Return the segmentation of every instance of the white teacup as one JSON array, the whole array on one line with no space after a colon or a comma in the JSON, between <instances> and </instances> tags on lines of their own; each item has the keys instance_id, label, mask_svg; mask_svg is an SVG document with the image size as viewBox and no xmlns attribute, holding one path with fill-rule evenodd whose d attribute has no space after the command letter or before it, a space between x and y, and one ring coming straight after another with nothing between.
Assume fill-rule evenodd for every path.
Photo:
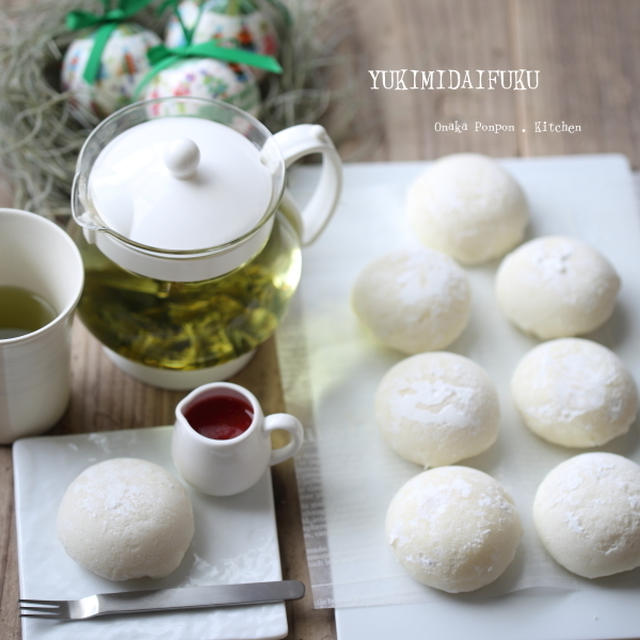
<instances>
[{"instance_id":1,"label":"white teacup","mask_svg":"<svg viewBox=\"0 0 640 640\"><path fill-rule=\"evenodd\" d=\"M185 480L204 493L217 496L228 496L247 490L260 479L268 467L292 457L301 447L303 440L303 429L301 423L292 415L281 413L265 416L256 397L246 389L233 383L217 382L200 386L184 398L176 407L176 419L172 440L172 453L174 464ZM207 436L196 430L202 426L192 416L197 407L206 411L214 423L223 412L223 402L246 407L246 428L233 437L222 439ZM270 433L279 429L288 431L292 439L283 447L272 449ZM187 416L195 423L191 424Z\"/></svg>"},{"instance_id":2,"label":"white teacup","mask_svg":"<svg viewBox=\"0 0 640 640\"><path fill-rule=\"evenodd\" d=\"M20 336L0 340L0 444L8 444L20 437L44 432L58 421L66 409L70 393L70 331L72 315L81 293L84 281L82 260L76 245L64 231L51 221L30 212L1 208L0 213L0 285L25 288L45 300L55 309L56 315L52 321L38 329Z\"/></svg>"}]
</instances>

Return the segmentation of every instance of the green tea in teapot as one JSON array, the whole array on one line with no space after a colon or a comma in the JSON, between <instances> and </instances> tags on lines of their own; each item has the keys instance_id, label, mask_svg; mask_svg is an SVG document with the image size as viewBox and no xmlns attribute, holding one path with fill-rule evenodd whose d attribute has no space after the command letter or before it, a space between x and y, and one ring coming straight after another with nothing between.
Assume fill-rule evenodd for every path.
<instances>
[{"instance_id":1,"label":"green tea in teapot","mask_svg":"<svg viewBox=\"0 0 640 640\"><path fill-rule=\"evenodd\" d=\"M43 327L54 319L57 315L55 309L41 297L22 287L6 285L0 285L0 339L8 339L18 337L37 330Z\"/></svg>"},{"instance_id":2,"label":"green tea in teapot","mask_svg":"<svg viewBox=\"0 0 640 640\"><path fill-rule=\"evenodd\" d=\"M78 308L83 322L104 345L121 356L148 366L179 370L190 370L222 364L254 349L273 333L295 290L300 276L301 260L296 233L284 215L278 213L269 240L260 253L243 266L214 279L195 282L169 282L157 280L128 272L107 258L94 246L80 240L80 247L85 263L85 289Z\"/></svg>"}]
</instances>

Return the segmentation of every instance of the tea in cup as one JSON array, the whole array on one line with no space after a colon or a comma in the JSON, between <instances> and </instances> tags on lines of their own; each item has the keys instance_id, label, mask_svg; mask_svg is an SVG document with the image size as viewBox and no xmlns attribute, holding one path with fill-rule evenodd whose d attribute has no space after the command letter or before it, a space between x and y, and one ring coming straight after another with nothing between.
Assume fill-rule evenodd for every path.
<instances>
[{"instance_id":1,"label":"tea in cup","mask_svg":"<svg viewBox=\"0 0 640 640\"><path fill-rule=\"evenodd\" d=\"M174 464L185 480L204 493L217 496L233 495L246 490L258 482L268 467L292 457L301 447L303 440L303 429L301 423L292 415L281 413L264 416L261 406L253 394L241 386L231 383L218 382L201 386L185 397L176 407L176 420L172 440L172 453ZM283 447L272 449L270 434L275 430L284 430L290 433L290 441Z\"/></svg>"},{"instance_id":2,"label":"tea in cup","mask_svg":"<svg viewBox=\"0 0 640 640\"><path fill-rule=\"evenodd\" d=\"M0 340L15 338L40 329L51 322L57 315L53 306L41 297L25 288L11 285L0 285Z\"/></svg>"},{"instance_id":3,"label":"tea in cup","mask_svg":"<svg viewBox=\"0 0 640 640\"><path fill-rule=\"evenodd\" d=\"M10 443L19 437L41 433L53 426L65 411L70 395L70 332L72 315L83 289L83 267L80 254L71 238L54 223L33 213L3 208L0 212L0 444Z\"/></svg>"}]
</instances>

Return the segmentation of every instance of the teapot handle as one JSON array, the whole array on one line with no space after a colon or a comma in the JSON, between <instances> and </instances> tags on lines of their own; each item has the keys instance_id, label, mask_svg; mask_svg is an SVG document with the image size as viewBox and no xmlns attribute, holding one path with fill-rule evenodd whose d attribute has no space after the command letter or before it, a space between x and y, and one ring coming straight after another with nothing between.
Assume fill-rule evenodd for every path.
<instances>
[{"instance_id":1,"label":"teapot handle","mask_svg":"<svg viewBox=\"0 0 640 640\"><path fill-rule=\"evenodd\" d=\"M322 154L322 165L320 178L317 186L309 201L301 213L301 242L303 246L311 244L323 230L334 212L338 203L342 188L342 164L339 156L325 129L320 125L303 124L290 127L273 135L284 159L287 168L304 156L309 154L318 153Z\"/></svg>"}]
</instances>

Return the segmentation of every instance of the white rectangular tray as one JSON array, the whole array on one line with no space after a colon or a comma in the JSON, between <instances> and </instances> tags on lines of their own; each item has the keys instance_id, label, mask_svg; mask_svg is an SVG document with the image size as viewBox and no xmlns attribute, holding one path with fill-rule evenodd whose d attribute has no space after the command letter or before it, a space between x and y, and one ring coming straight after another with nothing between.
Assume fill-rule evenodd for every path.
<instances>
[{"instance_id":1,"label":"white rectangular tray","mask_svg":"<svg viewBox=\"0 0 640 640\"><path fill-rule=\"evenodd\" d=\"M206 496L188 487L194 510L195 532L192 544L179 568L163 580L146 579L115 583L98 577L83 569L67 556L56 536L56 515L60 500L69 483L85 468L92 464L112 457L138 457L159 464L178 477L170 456L171 426L75 435L29 438L17 441L13 447L19 575L21 597L47 599L76 598L97 593L139 589L278 580L282 577L280 563L270 473L266 472L257 485L237 496L218 498ZM160 638L171 640L264 640L285 637L288 629L284 604L131 615L75 622L60 622L24 618L22 626L23 640L142 640Z\"/></svg>"},{"instance_id":2,"label":"white rectangular tray","mask_svg":"<svg viewBox=\"0 0 640 640\"><path fill-rule=\"evenodd\" d=\"M472 285L472 319L468 329L449 349L472 358L486 368L499 389L502 417L500 441L487 453L467 462L499 478L514 495L527 532L513 567L494 585L475 594L452 596L417 585L401 569L384 543L383 524L387 503L398 488L421 469L399 459L382 444L371 411L378 379L403 355L375 346L359 326L349 306L350 289L362 266L389 250L415 243L405 222L404 205L407 188L428 163L380 163L346 165L344 193L338 213L321 238L305 252L299 303L280 333L278 346L288 409L308 410L314 437L296 466L302 491L312 501L302 506L316 603L336 606L337 631L341 640L432 637L453 640L477 637L498 640L602 639L640 636L637 602L640 595L640 569L620 577L591 582L573 577L547 557L533 531L530 515L532 497L538 483L551 467L577 452L546 444L527 431L521 423L509 395L508 382L518 359L537 342L514 329L498 311L492 287L497 263L467 269ZM613 318L591 337L618 352L640 384L640 219L627 160L618 155L503 160L525 189L532 211L527 237L564 233L587 241L608 256L622 277L622 288ZM640 444L637 422L629 434L604 447L640 462ZM317 178L316 170L304 167L295 174L294 185L300 194L308 193ZM307 360L304 374L299 372L301 360Z\"/></svg>"}]
</instances>

